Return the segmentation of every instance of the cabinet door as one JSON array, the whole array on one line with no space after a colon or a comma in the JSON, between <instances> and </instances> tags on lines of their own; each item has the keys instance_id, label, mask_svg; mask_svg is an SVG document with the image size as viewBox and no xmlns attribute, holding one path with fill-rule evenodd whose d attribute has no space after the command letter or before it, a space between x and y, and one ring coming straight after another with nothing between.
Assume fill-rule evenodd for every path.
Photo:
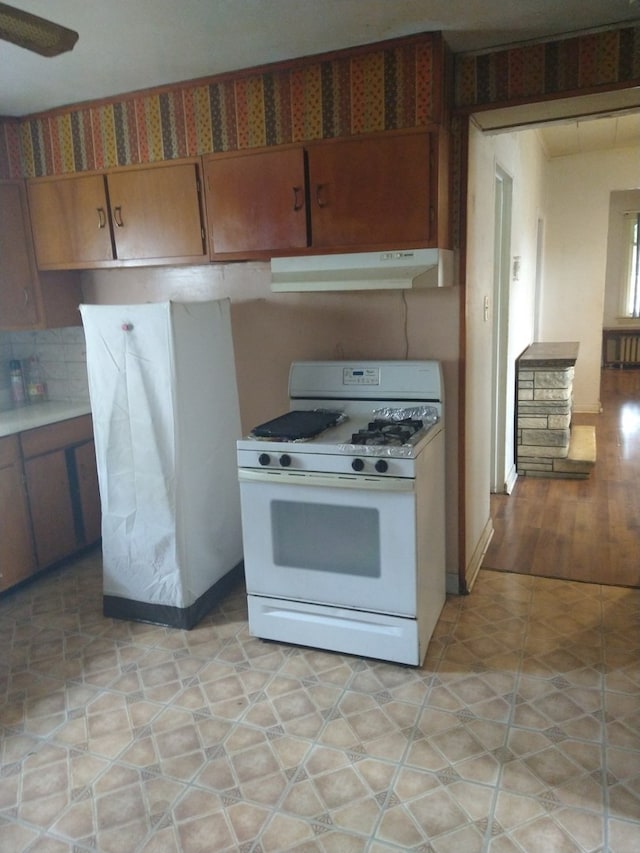
<instances>
[{"instance_id":1,"label":"cabinet door","mask_svg":"<svg viewBox=\"0 0 640 853\"><path fill-rule=\"evenodd\" d=\"M76 447L73 451L77 481L78 497L78 502L82 526L83 544L88 545L97 542L101 535L101 507L99 493L94 441L90 441Z\"/></svg>"},{"instance_id":2,"label":"cabinet door","mask_svg":"<svg viewBox=\"0 0 640 853\"><path fill-rule=\"evenodd\" d=\"M35 562L28 507L22 474L22 467L17 438L13 436L0 439L0 590L7 589L32 574L35 569Z\"/></svg>"},{"instance_id":3,"label":"cabinet door","mask_svg":"<svg viewBox=\"0 0 640 853\"><path fill-rule=\"evenodd\" d=\"M44 567L74 552L77 547L76 532L65 450L59 450L24 461L38 567Z\"/></svg>"},{"instance_id":4,"label":"cabinet door","mask_svg":"<svg viewBox=\"0 0 640 853\"><path fill-rule=\"evenodd\" d=\"M40 269L59 269L88 266L93 262L113 259L113 253L104 180L103 175L85 175L54 179L39 179L28 182L29 204L37 262Z\"/></svg>"},{"instance_id":5,"label":"cabinet door","mask_svg":"<svg viewBox=\"0 0 640 853\"><path fill-rule=\"evenodd\" d=\"M308 244L305 168L305 154L300 146L275 149L248 154L214 155L204 158L205 192L211 256L275 252L291 249L305 248Z\"/></svg>"},{"instance_id":6,"label":"cabinet door","mask_svg":"<svg viewBox=\"0 0 640 853\"><path fill-rule=\"evenodd\" d=\"M122 260L147 260L160 259L201 260L205 255L205 242L203 233L197 165L189 163L109 173L108 183L117 259Z\"/></svg>"},{"instance_id":7,"label":"cabinet door","mask_svg":"<svg viewBox=\"0 0 640 853\"><path fill-rule=\"evenodd\" d=\"M25 192L21 182L0 182L0 327L4 329L16 329L34 327L38 320L38 308L36 300L37 284L37 277L30 238L30 230Z\"/></svg>"},{"instance_id":8,"label":"cabinet door","mask_svg":"<svg viewBox=\"0 0 640 853\"><path fill-rule=\"evenodd\" d=\"M425 246L432 240L430 185L430 140L428 132L404 135L392 134L324 143L308 147L312 242L313 248L360 248Z\"/></svg>"}]
</instances>

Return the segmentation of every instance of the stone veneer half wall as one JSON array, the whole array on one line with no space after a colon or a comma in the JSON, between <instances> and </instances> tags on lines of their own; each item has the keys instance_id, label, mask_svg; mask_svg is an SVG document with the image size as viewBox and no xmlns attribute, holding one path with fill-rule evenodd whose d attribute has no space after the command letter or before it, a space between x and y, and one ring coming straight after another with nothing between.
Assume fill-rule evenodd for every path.
<instances>
[{"instance_id":1,"label":"stone veneer half wall","mask_svg":"<svg viewBox=\"0 0 640 853\"><path fill-rule=\"evenodd\" d=\"M567 477L565 460L568 456L571 437L571 420L573 380L579 345L575 343L531 344L519 359L517 373L517 407L516 464L518 475Z\"/></svg>"}]
</instances>

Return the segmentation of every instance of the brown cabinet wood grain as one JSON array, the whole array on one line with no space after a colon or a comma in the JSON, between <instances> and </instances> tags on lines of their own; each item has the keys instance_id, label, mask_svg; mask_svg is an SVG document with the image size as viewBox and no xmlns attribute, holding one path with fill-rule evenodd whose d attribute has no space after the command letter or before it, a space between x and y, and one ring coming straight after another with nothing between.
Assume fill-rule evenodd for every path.
<instances>
[{"instance_id":1,"label":"brown cabinet wood grain","mask_svg":"<svg viewBox=\"0 0 640 853\"><path fill-rule=\"evenodd\" d=\"M101 538L101 511L94 441L89 441L76 447L73 452L75 465L78 499L82 524L81 532L83 545L93 544Z\"/></svg>"},{"instance_id":2,"label":"brown cabinet wood grain","mask_svg":"<svg viewBox=\"0 0 640 853\"><path fill-rule=\"evenodd\" d=\"M38 268L43 269L65 268L71 264L88 266L95 262L112 260L114 256L109 219L106 184L104 175L93 174L67 176L60 178L30 180L28 186L29 204Z\"/></svg>"},{"instance_id":3,"label":"brown cabinet wood grain","mask_svg":"<svg viewBox=\"0 0 640 853\"><path fill-rule=\"evenodd\" d=\"M311 244L316 249L367 249L381 246L391 248L415 247L432 244L435 216L431 194L432 166L430 133L403 135L387 134L368 138L331 141L309 147L309 183L311 214Z\"/></svg>"},{"instance_id":4,"label":"brown cabinet wood grain","mask_svg":"<svg viewBox=\"0 0 640 853\"><path fill-rule=\"evenodd\" d=\"M38 567L42 568L74 552L77 546L71 495L69 487L66 454L63 449L25 460L25 472L30 505Z\"/></svg>"},{"instance_id":5,"label":"brown cabinet wood grain","mask_svg":"<svg viewBox=\"0 0 640 853\"><path fill-rule=\"evenodd\" d=\"M207 259L199 177L199 160L177 163L165 162L142 168L125 168L103 173L32 179L28 182L29 205L38 267L42 269L77 269L165 263L197 263Z\"/></svg>"},{"instance_id":6,"label":"brown cabinet wood grain","mask_svg":"<svg viewBox=\"0 0 640 853\"><path fill-rule=\"evenodd\" d=\"M199 197L197 164L190 163L110 173L107 177L117 258L121 260L153 261L171 258L201 260L206 253Z\"/></svg>"},{"instance_id":7,"label":"brown cabinet wood grain","mask_svg":"<svg viewBox=\"0 0 640 853\"><path fill-rule=\"evenodd\" d=\"M87 415L29 430L20 434L20 439L38 569L42 569L74 553L81 548L94 543L100 538L101 518L100 502L91 417Z\"/></svg>"},{"instance_id":8,"label":"brown cabinet wood grain","mask_svg":"<svg viewBox=\"0 0 640 853\"><path fill-rule=\"evenodd\" d=\"M28 505L23 478L22 462L18 436L8 436L0 439L0 591L7 589L30 576L34 572L36 567Z\"/></svg>"},{"instance_id":9,"label":"brown cabinet wood grain","mask_svg":"<svg viewBox=\"0 0 640 853\"><path fill-rule=\"evenodd\" d=\"M22 432L20 436L22 451L25 459L48 452L64 448L68 446L92 440L93 436L91 415L85 415L53 423Z\"/></svg>"},{"instance_id":10,"label":"brown cabinet wood grain","mask_svg":"<svg viewBox=\"0 0 640 853\"><path fill-rule=\"evenodd\" d=\"M442 129L392 132L249 152L207 155L203 158L211 259L266 257L281 254L430 247L449 248L447 139Z\"/></svg>"},{"instance_id":11,"label":"brown cabinet wood grain","mask_svg":"<svg viewBox=\"0 0 640 853\"><path fill-rule=\"evenodd\" d=\"M4 328L15 328L35 326L39 320L36 290L36 271L27 238L29 225L23 190L19 182L0 182L0 325Z\"/></svg>"},{"instance_id":12,"label":"brown cabinet wood grain","mask_svg":"<svg viewBox=\"0 0 640 853\"><path fill-rule=\"evenodd\" d=\"M0 181L0 330L16 330L77 325L81 322L78 307L81 300L80 282L75 273L57 273L39 274L35 262L25 187L23 181Z\"/></svg>"},{"instance_id":13,"label":"brown cabinet wood grain","mask_svg":"<svg viewBox=\"0 0 640 853\"><path fill-rule=\"evenodd\" d=\"M267 252L304 248L308 243L307 217L308 213L305 168L305 153L302 146L284 146L241 156L235 154L205 156L203 160L210 252L215 257L240 253Z\"/></svg>"}]
</instances>

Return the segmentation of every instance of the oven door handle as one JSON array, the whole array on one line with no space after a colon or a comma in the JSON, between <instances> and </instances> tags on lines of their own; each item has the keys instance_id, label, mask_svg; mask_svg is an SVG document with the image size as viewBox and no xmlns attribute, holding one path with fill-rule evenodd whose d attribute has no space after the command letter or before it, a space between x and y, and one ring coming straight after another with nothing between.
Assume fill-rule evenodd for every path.
<instances>
[{"instance_id":1,"label":"oven door handle","mask_svg":"<svg viewBox=\"0 0 640 853\"><path fill-rule=\"evenodd\" d=\"M274 485L323 487L328 488L370 490L392 492L413 492L415 482L413 478L386 477L378 476L339 474L325 474L314 472L299 472L272 470L267 471L263 470L239 468L238 473L239 482L260 482Z\"/></svg>"}]
</instances>

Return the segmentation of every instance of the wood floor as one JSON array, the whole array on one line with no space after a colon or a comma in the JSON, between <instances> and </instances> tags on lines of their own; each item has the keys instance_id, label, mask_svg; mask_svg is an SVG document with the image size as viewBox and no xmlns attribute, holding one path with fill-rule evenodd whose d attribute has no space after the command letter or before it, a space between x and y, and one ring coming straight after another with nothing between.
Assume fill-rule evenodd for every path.
<instances>
[{"instance_id":1,"label":"wood floor","mask_svg":"<svg viewBox=\"0 0 640 853\"><path fill-rule=\"evenodd\" d=\"M484 568L609 585L640 587L640 370L607 369L602 372L601 399L603 410L599 415L573 415L573 423L596 425L597 461L589 480L561 480L520 476L511 495L491 495L491 513L495 532L483 562Z\"/></svg>"}]
</instances>

